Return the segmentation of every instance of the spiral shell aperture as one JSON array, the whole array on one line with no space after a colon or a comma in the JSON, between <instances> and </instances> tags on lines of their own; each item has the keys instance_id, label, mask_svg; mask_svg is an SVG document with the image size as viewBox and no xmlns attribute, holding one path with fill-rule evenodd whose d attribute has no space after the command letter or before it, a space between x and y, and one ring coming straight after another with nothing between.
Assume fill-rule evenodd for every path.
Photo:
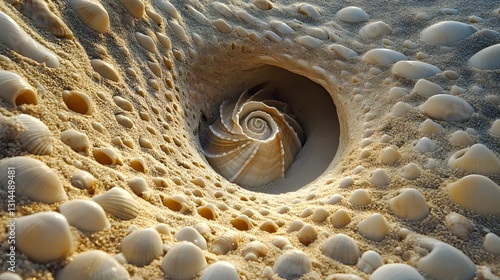
<instances>
[{"instance_id":1,"label":"spiral shell aperture","mask_svg":"<svg viewBox=\"0 0 500 280\"><path fill-rule=\"evenodd\" d=\"M273 99L273 89L259 86L244 91L236 102L224 102L220 108L220 117L209 128L204 153L210 164L223 176L230 181L247 187L260 186L266 184L274 180L285 176L285 171L290 167L301 148L304 140L304 133L300 125L294 117L288 104Z\"/></svg>"}]
</instances>

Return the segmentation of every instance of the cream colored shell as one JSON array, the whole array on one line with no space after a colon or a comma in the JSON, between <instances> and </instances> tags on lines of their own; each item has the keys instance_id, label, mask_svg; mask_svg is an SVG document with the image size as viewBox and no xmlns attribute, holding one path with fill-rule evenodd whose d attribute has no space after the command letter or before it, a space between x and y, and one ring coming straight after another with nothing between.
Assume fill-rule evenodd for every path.
<instances>
[{"instance_id":1,"label":"cream colored shell","mask_svg":"<svg viewBox=\"0 0 500 280\"><path fill-rule=\"evenodd\" d=\"M383 240L389 233L391 227L385 218L380 213L375 213L361 221L358 225L358 229L359 233L368 239L379 242Z\"/></svg>"},{"instance_id":2,"label":"cream colored shell","mask_svg":"<svg viewBox=\"0 0 500 280\"><path fill-rule=\"evenodd\" d=\"M162 240L159 234L156 230L151 228L141 229L137 230L123 238L121 242L121 251L124 255L128 263L133 264L137 266L143 266L147 265L152 262L156 258L163 254L162 244Z\"/></svg>"},{"instance_id":3,"label":"cream colored shell","mask_svg":"<svg viewBox=\"0 0 500 280\"><path fill-rule=\"evenodd\" d=\"M484 175L491 175L500 174L500 161L498 157L487 147L482 144L476 144L468 148L466 148L458 151L451 156L448 161L448 165L449 167L466 171L472 173Z\"/></svg>"},{"instance_id":4,"label":"cream colored shell","mask_svg":"<svg viewBox=\"0 0 500 280\"><path fill-rule=\"evenodd\" d=\"M218 279L231 280L239 280L240 278L237 270L235 266L229 262L225 261L219 261L212 264L207 268L204 271L199 279L202 280L214 280Z\"/></svg>"},{"instance_id":5,"label":"cream colored shell","mask_svg":"<svg viewBox=\"0 0 500 280\"><path fill-rule=\"evenodd\" d=\"M241 240L241 236L236 232L232 231L229 231L219 236L214 240L214 244L212 248L212 252L215 254L219 255L223 255L232 250L238 249L238 245Z\"/></svg>"},{"instance_id":6,"label":"cream colored shell","mask_svg":"<svg viewBox=\"0 0 500 280\"><path fill-rule=\"evenodd\" d=\"M178 243L170 249L164 257L161 266L163 273L164 271L165 276L171 279L192 279L208 265L203 252L200 248L189 242L184 241L179 243Z\"/></svg>"},{"instance_id":7,"label":"cream colored shell","mask_svg":"<svg viewBox=\"0 0 500 280\"><path fill-rule=\"evenodd\" d=\"M356 264L361 254L359 247L355 240L345 234L339 233L325 240L321 248L323 255L327 256L344 264L351 265Z\"/></svg>"},{"instance_id":8,"label":"cream colored shell","mask_svg":"<svg viewBox=\"0 0 500 280\"><path fill-rule=\"evenodd\" d=\"M73 38L73 33L65 23L54 13L46 2L42 0L26 0L13 3L14 6L23 14L35 22L36 25L60 38L64 38L69 39Z\"/></svg>"},{"instance_id":9,"label":"cream colored shell","mask_svg":"<svg viewBox=\"0 0 500 280\"><path fill-rule=\"evenodd\" d=\"M452 200L454 201L462 207L484 215L500 215L500 205L498 202L500 199L500 186L490 179L482 175L473 174L464 177L459 180L449 184L445 187Z\"/></svg>"},{"instance_id":10,"label":"cream colored shell","mask_svg":"<svg viewBox=\"0 0 500 280\"><path fill-rule=\"evenodd\" d=\"M417 280L424 280L424 277L421 276L416 269L406 264L396 263L386 264L380 267L371 274L369 280L385 280L389 279L398 280L408 279Z\"/></svg>"},{"instance_id":11,"label":"cream colored shell","mask_svg":"<svg viewBox=\"0 0 500 280\"><path fill-rule=\"evenodd\" d=\"M53 150L53 137L52 133L46 125L41 121L39 119L26 114L20 114L12 117L14 120L22 126L21 130L19 134L18 138L23 148L29 152L33 154L40 155L48 155L52 154Z\"/></svg>"},{"instance_id":12,"label":"cream colored shell","mask_svg":"<svg viewBox=\"0 0 500 280\"><path fill-rule=\"evenodd\" d=\"M75 255L73 258L66 266L57 272L55 279L60 280L72 279L77 280L102 279L113 280L126 280L130 279L128 271L114 258L105 252L98 250L91 250Z\"/></svg>"},{"instance_id":13,"label":"cream colored shell","mask_svg":"<svg viewBox=\"0 0 500 280\"><path fill-rule=\"evenodd\" d=\"M140 210L140 204L125 190L119 187L114 187L103 194L94 196L93 199L96 202L107 212L121 219L126 220L133 219L139 214Z\"/></svg>"},{"instance_id":14,"label":"cream colored shell","mask_svg":"<svg viewBox=\"0 0 500 280\"><path fill-rule=\"evenodd\" d=\"M84 200L74 199L64 203L59 206L59 210L61 214L65 216L69 224L79 229L84 231L95 232L108 229L110 228L110 224L105 214L104 209L100 205L93 201L89 200Z\"/></svg>"},{"instance_id":15,"label":"cream colored shell","mask_svg":"<svg viewBox=\"0 0 500 280\"><path fill-rule=\"evenodd\" d=\"M461 98L456 96L445 94L438 94L430 97L425 103L420 106L420 112L429 116L434 119L448 121L463 122L469 119L474 111L473 107Z\"/></svg>"},{"instance_id":16,"label":"cream colored shell","mask_svg":"<svg viewBox=\"0 0 500 280\"><path fill-rule=\"evenodd\" d=\"M208 249L206 240L205 239L195 228L188 226L186 226L177 231L174 236L178 241L187 241L192 243L199 247L199 248L203 250L207 250Z\"/></svg>"},{"instance_id":17,"label":"cream colored shell","mask_svg":"<svg viewBox=\"0 0 500 280\"><path fill-rule=\"evenodd\" d=\"M243 248L242 253L243 256L246 261L256 261L260 258L266 256L268 252L268 248L265 244L261 242L256 240L249 243Z\"/></svg>"},{"instance_id":18,"label":"cream colored shell","mask_svg":"<svg viewBox=\"0 0 500 280\"><path fill-rule=\"evenodd\" d=\"M393 211L395 215L401 218L408 219L412 221L419 221L425 219L429 213L429 209L425 200L425 198L418 190L411 188L403 189L399 195L389 200L389 208Z\"/></svg>"},{"instance_id":19,"label":"cream colored shell","mask_svg":"<svg viewBox=\"0 0 500 280\"><path fill-rule=\"evenodd\" d=\"M303 252L299 250L289 250L277 258L273 266L273 271L281 277L285 279L297 279L308 272L312 271L312 264L310 259L308 255Z\"/></svg>"},{"instance_id":20,"label":"cream colored shell","mask_svg":"<svg viewBox=\"0 0 500 280\"><path fill-rule=\"evenodd\" d=\"M23 78L17 74L9 71L0 70L0 97L10 105L15 107L24 104L38 104L38 99L37 94L34 88Z\"/></svg>"},{"instance_id":21,"label":"cream colored shell","mask_svg":"<svg viewBox=\"0 0 500 280\"><path fill-rule=\"evenodd\" d=\"M100 2L96 0L69 0L69 5L76 13L81 22L89 28L99 33L106 33L110 28L110 23L109 16L107 12Z\"/></svg>"}]
</instances>

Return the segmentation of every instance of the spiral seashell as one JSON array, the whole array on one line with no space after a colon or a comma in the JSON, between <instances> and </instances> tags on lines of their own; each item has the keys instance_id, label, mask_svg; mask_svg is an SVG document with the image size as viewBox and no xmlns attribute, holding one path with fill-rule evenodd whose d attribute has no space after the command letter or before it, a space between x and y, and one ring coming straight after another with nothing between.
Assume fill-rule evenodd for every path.
<instances>
[{"instance_id":1,"label":"spiral seashell","mask_svg":"<svg viewBox=\"0 0 500 280\"><path fill-rule=\"evenodd\" d=\"M312 264L310 259L308 255L303 252L299 250L289 250L279 257L275 262L273 267L273 271L281 277L285 279L298 279L303 275L312 271Z\"/></svg>"},{"instance_id":2,"label":"spiral seashell","mask_svg":"<svg viewBox=\"0 0 500 280\"><path fill-rule=\"evenodd\" d=\"M114 187L103 194L94 196L93 199L96 202L107 212L121 219L126 220L136 218L140 211L140 204L125 190L119 187Z\"/></svg>"},{"instance_id":3,"label":"spiral seashell","mask_svg":"<svg viewBox=\"0 0 500 280\"><path fill-rule=\"evenodd\" d=\"M165 275L168 279L192 279L207 266L207 263L203 252L200 248L189 242L184 241L177 244L169 250L163 259L161 267Z\"/></svg>"},{"instance_id":4,"label":"spiral seashell","mask_svg":"<svg viewBox=\"0 0 500 280\"><path fill-rule=\"evenodd\" d=\"M151 228L141 229L137 230L123 238L121 244L121 251L127 260L128 263L133 264L140 267L148 264L163 253L162 244L162 240L159 234L156 230Z\"/></svg>"},{"instance_id":5,"label":"spiral seashell","mask_svg":"<svg viewBox=\"0 0 500 280\"><path fill-rule=\"evenodd\" d=\"M0 97L12 106L18 106L24 104L38 104L38 100L37 95L33 87L23 78L17 74L9 71L0 70Z\"/></svg>"},{"instance_id":6,"label":"spiral seashell","mask_svg":"<svg viewBox=\"0 0 500 280\"><path fill-rule=\"evenodd\" d=\"M476 144L468 148L466 148L458 151L451 156L448 161L448 166L452 168L458 169L477 174L486 175L493 175L500 174L500 161L498 157L487 147L481 144Z\"/></svg>"},{"instance_id":7,"label":"spiral seashell","mask_svg":"<svg viewBox=\"0 0 500 280\"><path fill-rule=\"evenodd\" d=\"M284 177L285 172L292 163L296 155L301 148L303 137L303 131L298 123L289 112L285 103L267 100L274 94L270 89L258 87L251 89L246 89L235 103L224 102L220 109L220 118L209 127L207 142L204 148L204 154L211 165L222 175L230 181L246 186L259 186L270 182L275 179Z\"/></svg>"},{"instance_id":8,"label":"spiral seashell","mask_svg":"<svg viewBox=\"0 0 500 280\"><path fill-rule=\"evenodd\" d=\"M371 274L369 280L385 280L389 279L398 280L424 280L424 277L421 276L416 269L406 264L393 263L391 264L387 264L380 267Z\"/></svg>"},{"instance_id":9,"label":"spiral seashell","mask_svg":"<svg viewBox=\"0 0 500 280\"><path fill-rule=\"evenodd\" d=\"M20 132L19 136L19 140L23 148L29 152L33 154L40 155L48 155L52 154L53 150L53 138L52 133L49 129L43 122L36 118L29 115L24 114L20 114L13 117L15 121L21 124L24 129Z\"/></svg>"},{"instance_id":10,"label":"spiral seashell","mask_svg":"<svg viewBox=\"0 0 500 280\"><path fill-rule=\"evenodd\" d=\"M45 263L57 260L63 258L72 254L74 250L73 238L71 234L70 227L65 217L57 212L42 212L21 217L16 220L16 246L18 250L27 256L32 260L39 263Z\"/></svg>"},{"instance_id":11,"label":"spiral seashell","mask_svg":"<svg viewBox=\"0 0 500 280\"><path fill-rule=\"evenodd\" d=\"M356 264L358 260L361 255L360 250L355 240L348 236L344 234L336 234L332 237L331 237L324 242L321 248L322 253L327 256L344 264L351 265Z\"/></svg>"},{"instance_id":12,"label":"spiral seashell","mask_svg":"<svg viewBox=\"0 0 500 280\"><path fill-rule=\"evenodd\" d=\"M267 255L268 250L267 246L263 243L259 241L252 241L245 246L242 251L242 254L245 260L250 261L257 261L259 257L263 257Z\"/></svg>"},{"instance_id":13,"label":"spiral seashell","mask_svg":"<svg viewBox=\"0 0 500 280\"><path fill-rule=\"evenodd\" d=\"M109 30L110 26L110 22L108 13L100 3L95 0L70 0L69 3L70 6L76 13L81 22L85 24L89 28L99 33L105 33Z\"/></svg>"},{"instance_id":14,"label":"spiral seashell","mask_svg":"<svg viewBox=\"0 0 500 280\"><path fill-rule=\"evenodd\" d=\"M101 279L114 280L126 280L130 279L129 273L127 271L117 260L105 252L98 250L91 250L75 255L70 263L56 273L55 280L64 280L68 279L77 280Z\"/></svg>"},{"instance_id":15,"label":"spiral seashell","mask_svg":"<svg viewBox=\"0 0 500 280\"><path fill-rule=\"evenodd\" d=\"M241 240L241 238L237 232L231 231L229 231L218 237L214 240L214 244L212 248L212 252L215 254L219 255L223 255L232 250L234 250L238 248L238 244Z\"/></svg>"},{"instance_id":16,"label":"spiral seashell","mask_svg":"<svg viewBox=\"0 0 500 280\"><path fill-rule=\"evenodd\" d=\"M34 201L46 203L53 203L68 199L66 193L61 183L58 175L44 163L36 159L22 156L7 158L0 160L0 170L4 171L0 177L0 181L2 189L7 189L8 183L9 179L8 170L15 170L15 177L16 195L24 196Z\"/></svg>"},{"instance_id":17,"label":"spiral seashell","mask_svg":"<svg viewBox=\"0 0 500 280\"><path fill-rule=\"evenodd\" d=\"M81 230L92 232L96 232L110 228L110 224L108 220L102 207L97 203L93 201L89 200L80 200L76 199L74 200L68 201L60 205L59 208L60 213L65 216L69 224Z\"/></svg>"},{"instance_id":18,"label":"spiral seashell","mask_svg":"<svg viewBox=\"0 0 500 280\"><path fill-rule=\"evenodd\" d=\"M221 279L228 280L239 280L240 278L237 271L235 266L232 264L226 261L218 261L218 262L211 264L203 273L200 278L200 280L217 280Z\"/></svg>"},{"instance_id":19,"label":"spiral seashell","mask_svg":"<svg viewBox=\"0 0 500 280\"><path fill-rule=\"evenodd\" d=\"M184 227L175 233L174 237L179 241L187 241L192 243L199 247L199 248L203 250L207 250L208 249L206 240L205 239L195 228L191 227L187 226L189 227Z\"/></svg>"}]
</instances>

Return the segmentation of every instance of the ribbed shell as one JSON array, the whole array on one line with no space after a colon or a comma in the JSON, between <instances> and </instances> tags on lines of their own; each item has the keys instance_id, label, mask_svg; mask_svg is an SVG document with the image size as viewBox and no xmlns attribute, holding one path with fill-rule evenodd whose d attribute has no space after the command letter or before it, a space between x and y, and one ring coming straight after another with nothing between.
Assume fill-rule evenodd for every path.
<instances>
[{"instance_id":1,"label":"ribbed shell","mask_svg":"<svg viewBox=\"0 0 500 280\"><path fill-rule=\"evenodd\" d=\"M135 218L139 213L140 209L140 205L128 192L123 189L119 187L114 187L105 193L93 197L93 200L99 204L107 212L121 219L127 220Z\"/></svg>"},{"instance_id":2,"label":"ribbed shell","mask_svg":"<svg viewBox=\"0 0 500 280\"><path fill-rule=\"evenodd\" d=\"M37 95L33 87L23 78L17 74L9 71L0 70L0 97L12 106L18 106L24 104L38 104L38 100Z\"/></svg>"},{"instance_id":3,"label":"ribbed shell","mask_svg":"<svg viewBox=\"0 0 500 280\"><path fill-rule=\"evenodd\" d=\"M124 280L131 279L126 269L122 266L111 256L103 251L95 250L91 250L79 254L74 257L72 261L56 274L56 280L64 280L68 279L75 280L103 279L112 280Z\"/></svg>"},{"instance_id":4,"label":"ribbed shell","mask_svg":"<svg viewBox=\"0 0 500 280\"><path fill-rule=\"evenodd\" d=\"M292 163L302 146L301 141L303 132L297 121L289 114L290 110L285 103L271 99L273 93L269 88L246 89L235 103L224 102L220 109L220 118L209 127L207 142L204 148L204 154L212 166L222 175L230 181L247 186L259 186L267 183L275 179L284 177L285 172Z\"/></svg>"},{"instance_id":5,"label":"ribbed shell","mask_svg":"<svg viewBox=\"0 0 500 280\"><path fill-rule=\"evenodd\" d=\"M121 250L127 260L127 262L135 265L140 267L147 265L163 253L162 246L162 240L159 234L156 230L151 228L145 229L140 229L134 232L122 239L121 246Z\"/></svg>"},{"instance_id":6,"label":"ribbed shell","mask_svg":"<svg viewBox=\"0 0 500 280\"><path fill-rule=\"evenodd\" d=\"M48 155L52 154L53 150L53 140L52 133L49 129L43 122L36 118L29 115L24 114L20 114L12 117L23 126L23 130L19 133L19 140L23 148L29 152L33 154L40 155Z\"/></svg>"}]
</instances>

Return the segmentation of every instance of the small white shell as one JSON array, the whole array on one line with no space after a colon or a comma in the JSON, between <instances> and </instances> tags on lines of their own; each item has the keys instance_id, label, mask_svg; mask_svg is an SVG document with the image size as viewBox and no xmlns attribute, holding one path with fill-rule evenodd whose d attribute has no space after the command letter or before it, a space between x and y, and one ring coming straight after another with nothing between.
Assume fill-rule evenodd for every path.
<instances>
[{"instance_id":1,"label":"small white shell","mask_svg":"<svg viewBox=\"0 0 500 280\"><path fill-rule=\"evenodd\" d=\"M253 241L249 243L243 248L242 253L243 256L246 261L257 261L258 259L267 255L268 250L267 246L263 243L259 241Z\"/></svg>"},{"instance_id":2,"label":"small white shell","mask_svg":"<svg viewBox=\"0 0 500 280\"><path fill-rule=\"evenodd\" d=\"M388 234L391 228L385 217L378 213L376 213L366 218L358 224L358 229L359 233L368 239L379 242L383 240Z\"/></svg>"},{"instance_id":3,"label":"small white shell","mask_svg":"<svg viewBox=\"0 0 500 280\"><path fill-rule=\"evenodd\" d=\"M311 216L311 220L315 222L320 223L324 221L330 214L330 213L327 209L320 207L316 209L315 208L313 215Z\"/></svg>"},{"instance_id":4,"label":"small white shell","mask_svg":"<svg viewBox=\"0 0 500 280\"><path fill-rule=\"evenodd\" d=\"M71 183L71 184L76 187L80 189L84 189L91 190L95 188L95 186L98 182L98 180L91 174L85 171L81 171L72 176Z\"/></svg>"},{"instance_id":5,"label":"small white shell","mask_svg":"<svg viewBox=\"0 0 500 280\"><path fill-rule=\"evenodd\" d=\"M426 28L422 31L420 35L420 39L425 42L432 44L446 44L458 41L463 39L473 34L476 30L471 26L461 22L453 21L443 21L432 25Z\"/></svg>"},{"instance_id":6,"label":"small white shell","mask_svg":"<svg viewBox=\"0 0 500 280\"><path fill-rule=\"evenodd\" d=\"M70 6L76 13L81 22L89 28L99 33L106 33L110 28L110 22L108 13L105 9L99 2L91 0L70 0L69 3Z\"/></svg>"},{"instance_id":7,"label":"small white shell","mask_svg":"<svg viewBox=\"0 0 500 280\"><path fill-rule=\"evenodd\" d=\"M344 234L339 233L325 240L321 247L321 251L323 255L327 256L344 264L348 265L352 265L356 264L361 254L360 250L355 240L348 236Z\"/></svg>"},{"instance_id":8,"label":"small white shell","mask_svg":"<svg viewBox=\"0 0 500 280\"><path fill-rule=\"evenodd\" d=\"M58 175L44 163L36 159L22 156L7 158L0 160L0 170L4 170L4 174L0 175L0 184L3 189L7 190L7 186L12 186L12 184L8 184L9 178L9 170L14 170L15 174L15 187L16 195L24 196L34 201L46 203L53 203L68 199L66 193L61 183Z\"/></svg>"},{"instance_id":9,"label":"small white shell","mask_svg":"<svg viewBox=\"0 0 500 280\"><path fill-rule=\"evenodd\" d=\"M312 264L308 255L303 252L299 250L288 250L276 260L273 267L273 271L283 278L288 279L298 279L303 275L312 271Z\"/></svg>"},{"instance_id":10,"label":"small white shell","mask_svg":"<svg viewBox=\"0 0 500 280\"><path fill-rule=\"evenodd\" d=\"M466 217L455 212L450 212L445 218L445 223L448 228L449 228L454 235L464 240L468 239L468 238L470 234L474 229L473 225L472 224Z\"/></svg>"},{"instance_id":11,"label":"small white shell","mask_svg":"<svg viewBox=\"0 0 500 280\"><path fill-rule=\"evenodd\" d=\"M423 153L432 152L436 151L439 147L436 143L427 137L422 137L415 145L415 150L416 150Z\"/></svg>"},{"instance_id":12,"label":"small white shell","mask_svg":"<svg viewBox=\"0 0 500 280\"><path fill-rule=\"evenodd\" d=\"M215 254L219 255L223 255L232 250L234 250L238 248L238 243L240 242L241 238L237 232L231 231L229 231L218 237L214 240L214 244L212 248L212 252Z\"/></svg>"},{"instance_id":13,"label":"small white shell","mask_svg":"<svg viewBox=\"0 0 500 280\"><path fill-rule=\"evenodd\" d=\"M348 199L348 202L353 205L358 206L365 206L371 203L371 199L370 195L368 191L364 189L359 189L353 191Z\"/></svg>"},{"instance_id":14,"label":"small white shell","mask_svg":"<svg viewBox=\"0 0 500 280\"><path fill-rule=\"evenodd\" d=\"M497 235L491 232L487 234L486 234L483 245L484 245L485 250L495 255L499 256L500 254L500 237Z\"/></svg>"},{"instance_id":15,"label":"small white shell","mask_svg":"<svg viewBox=\"0 0 500 280\"><path fill-rule=\"evenodd\" d=\"M407 58L405 55L399 52L393 50L382 48L376 48L378 49L373 49L367 52L362 56L362 60L370 64L387 65L392 64L399 61L406 60Z\"/></svg>"},{"instance_id":16,"label":"small white shell","mask_svg":"<svg viewBox=\"0 0 500 280\"><path fill-rule=\"evenodd\" d=\"M0 97L13 107L18 106L24 104L38 104L38 98L34 88L23 78L15 73L8 71L0 70Z\"/></svg>"},{"instance_id":17,"label":"small white shell","mask_svg":"<svg viewBox=\"0 0 500 280\"><path fill-rule=\"evenodd\" d=\"M100 75L105 78L116 82L120 81L120 77L117 70L116 70L114 66L100 59L92 59L90 62L95 72L96 71Z\"/></svg>"},{"instance_id":18,"label":"small white shell","mask_svg":"<svg viewBox=\"0 0 500 280\"><path fill-rule=\"evenodd\" d=\"M29 115L24 114L20 114L12 117L16 122L22 125L23 129L19 134L18 138L23 148L29 152L33 154L40 155L48 155L52 154L53 150L53 140L52 133L49 129L43 122L36 118Z\"/></svg>"},{"instance_id":19,"label":"small white shell","mask_svg":"<svg viewBox=\"0 0 500 280\"><path fill-rule=\"evenodd\" d=\"M206 269L205 269L200 278L200 280L222 280L220 279L229 280L239 280L240 278L236 269L234 265L226 261L219 261L212 264Z\"/></svg>"},{"instance_id":20,"label":"small white shell","mask_svg":"<svg viewBox=\"0 0 500 280\"><path fill-rule=\"evenodd\" d=\"M470 146L474 144L474 140L471 137L466 131L458 130L453 133L450 138L450 143L454 146Z\"/></svg>"},{"instance_id":21,"label":"small white shell","mask_svg":"<svg viewBox=\"0 0 500 280\"><path fill-rule=\"evenodd\" d=\"M424 280L424 278L419 274L417 270L410 266L405 264L395 263L387 264L380 267L374 272L370 275L369 280L385 280L389 279L394 280Z\"/></svg>"},{"instance_id":22,"label":"small white shell","mask_svg":"<svg viewBox=\"0 0 500 280\"><path fill-rule=\"evenodd\" d=\"M136 18L141 18L144 16L145 12L145 5L143 1L141 0L119 0L119 1L132 16Z\"/></svg>"},{"instance_id":23,"label":"small white shell","mask_svg":"<svg viewBox=\"0 0 500 280\"><path fill-rule=\"evenodd\" d=\"M484 70L491 70L500 69L500 44L497 44L486 48L478 52L470 58L469 62L473 67Z\"/></svg>"},{"instance_id":24,"label":"small white shell","mask_svg":"<svg viewBox=\"0 0 500 280\"><path fill-rule=\"evenodd\" d=\"M351 58L357 57L358 55L355 51L351 49L340 44L332 44L328 46L327 49L331 51L336 55L342 58L348 59Z\"/></svg>"},{"instance_id":25,"label":"small white shell","mask_svg":"<svg viewBox=\"0 0 500 280\"><path fill-rule=\"evenodd\" d=\"M359 35L365 38L370 39L378 38L392 33L392 29L389 25L382 21L375 21L377 22L372 22L367 24L360 29L359 31Z\"/></svg>"},{"instance_id":26,"label":"small white shell","mask_svg":"<svg viewBox=\"0 0 500 280\"><path fill-rule=\"evenodd\" d=\"M88 136L85 134L72 129L67 129L69 130L62 131L60 136L62 142L70 147L76 152L84 152L88 149L89 149L91 145Z\"/></svg>"},{"instance_id":27,"label":"small white shell","mask_svg":"<svg viewBox=\"0 0 500 280\"><path fill-rule=\"evenodd\" d=\"M96 202L107 212L121 219L126 220L136 218L140 211L140 204L125 190L119 187L114 187L103 194L94 196L93 199Z\"/></svg>"},{"instance_id":28,"label":"small white shell","mask_svg":"<svg viewBox=\"0 0 500 280\"><path fill-rule=\"evenodd\" d=\"M178 231L175 233L174 237L179 241L187 241L192 243L199 247L199 248L203 250L207 250L208 249L206 240L205 239L195 228L187 226L182 228Z\"/></svg>"},{"instance_id":29,"label":"small white shell","mask_svg":"<svg viewBox=\"0 0 500 280\"><path fill-rule=\"evenodd\" d=\"M500 186L490 179L482 175L473 174L464 177L457 181L447 185L446 189L452 200L462 207L484 215L496 215L500 214L500 204L497 202L500 201Z\"/></svg>"},{"instance_id":30,"label":"small white shell","mask_svg":"<svg viewBox=\"0 0 500 280\"><path fill-rule=\"evenodd\" d=\"M438 94L442 94L446 90L440 86L436 84L425 79L419 79L412 90L411 93L416 93L424 97L429 97Z\"/></svg>"},{"instance_id":31,"label":"small white shell","mask_svg":"<svg viewBox=\"0 0 500 280\"><path fill-rule=\"evenodd\" d=\"M268 0L252 0L252 4L254 5L261 10L265 11L270 10L273 8L272 2Z\"/></svg>"},{"instance_id":32,"label":"small white shell","mask_svg":"<svg viewBox=\"0 0 500 280\"><path fill-rule=\"evenodd\" d=\"M417 79L429 77L433 76L441 72L439 68L433 65L426 63L418 61L397 61L393 66L391 70L393 74L403 77L407 79Z\"/></svg>"},{"instance_id":33,"label":"small white shell","mask_svg":"<svg viewBox=\"0 0 500 280\"><path fill-rule=\"evenodd\" d=\"M70 263L68 264L56 274L56 280L64 280L68 279L81 280L97 279L118 280L126 280L130 279L128 271L114 258L105 252L98 250L91 250L75 255Z\"/></svg>"},{"instance_id":34,"label":"small white shell","mask_svg":"<svg viewBox=\"0 0 500 280\"><path fill-rule=\"evenodd\" d=\"M45 263L57 260L63 258L72 254L75 248L74 247L73 239L68 222L64 216L56 212L42 212L21 217L16 220L16 247L19 251L28 256L32 260L39 263Z\"/></svg>"},{"instance_id":35,"label":"small white shell","mask_svg":"<svg viewBox=\"0 0 500 280\"><path fill-rule=\"evenodd\" d=\"M127 181L127 182L129 186L136 195L141 197L143 194L149 191L149 188L147 182L144 178L140 177L135 177L128 180Z\"/></svg>"},{"instance_id":36,"label":"small white shell","mask_svg":"<svg viewBox=\"0 0 500 280\"><path fill-rule=\"evenodd\" d=\"M169 250L163 259L161 266L162 270L167 278L174 279L192 279L207 266L207 263L203 251L198 247L192 243L184 241L177 244Z\"/></svg>"},{"instance_id":37,"label":"small white shell","mask_svg":"<svg viewBox=\"0 0 500 280\"><path fill-rule=\"evenodd\" d=\"M310 4L306 3L302 3L304 4L300 4L297 8L297 11L301 14L306 15L316 20L320 18L321 18L321 14L319 12L315 7Z\"/></svg>"},{"instance_id":38,"label":"small white shell","mask_svg":"<svg viewBox=\"0 0 500 280\"><path fill-rule=\"evenodd\" d=\"M388 165L393 163L397 161L401 158L401 154L393 147L385 147L381 155L381 163L385 165Z\"/></svg>"},{"instance_id":39,"label":"small white shell","mask_svg":"<svg viewBox=\"0 0 500 280\"><path fill-rule=\"evenodd\" d=\"M419 221L425 219L429 213L429 209L425 200L424 196L417 190L412 188L403 189L399 195L389 200L389 208L393 211L395 215L401 218L408 219L412 221Z\"/></svg>"},{"instance_id":40,"label":"small white shell","mask_svg":"<svg viewBox=\"0 0 500 280\"><path fill-rule=\"evenodd\" d=\"M500 119L498 119L494 121L489 130L490 135L494 136L495 137L500 137Z\"/></svg>"},{"instance_id":41,"label":"small white shell","mask_svg":"<svg viewBox=\"0 0 500 280\"><path fill-rule=\"evenodd\" d=\"M174 18L180 18L180 14L179 13L173 4L172 4L167 0L157 0L156 2L160 8L164 11L170 16Z\"/></svg>"},{"instance_id":42,"label":"small white shell","mask_svg":"<svg viewBox=\"0 0 500 280\"><path fill-rule=\"evenodd\" d=\"M176 195L169 197L165 197L163 200L163 204L171 210L177 212L183 213L187 213L191 212L191 205L188 201L185 196L181 195Z\"/></svg>"},{"instance_id":43,"label":"small white shell","mask_svg":"<svg viewBox=\"0 0 500 280\"><path fill-rule=\"evenodd\" d=\"M389 176L384 169L378 169L373 172L371 177L369 178L369 182L376 186L380 187L384 187L389 185L391 181L390 177Z\"/></svg>"},{"instance_id":44,"label":"small white shell","mask_svg":"<svg viewBox=\"0 0 500 280\"><path fill-rule=\"evenodd\" d=\"M75 200L68 201L60 205L59 208L60 213L65 216L69 224L81 230L93 232L104 230L110 228L110 224L106 216L102 207L97 203L93 201L89 200L85 200L73 199Z\"/></svg>"},{"instance_id":45,"label":"small white shell","mask_svg":"<svg viewBox=\"0 0 500 280\"><path fill-rule=\"evenodd\" d=\"M443 126L440 125L430 119L426 119L419 127L419 131L427 135L430 135L435 133L443 129Z\"/></svg>"},{"instance_id":46,"label":"small white shell","mask_svg":"<svg viewBox=\"0 0 500 280\"><path fill-rule=\"evenodd\" d=\"M356 266L362 271L367 274L370 274L378 268L382 266L384 263L382 258L377 252L370 250L363 253Z\"/></svg>"},{"instance_id":47,"label":"small white shell","mask_svg":"<svg viewBox=\"0 0 500 280\"><path fill-rule=\"evenodd\" d=\"M125 257L128 263L133 264L140 267L147 265L159 256L163 254L162 244L162 240L159 234L155 229L151 228L141 229L135 231L122 239L121 246L121 251Z\"/></svg>"},{"instance_id":48,"label":"small white shell","mask_svg":"<svg viewBox=\"0 0 500 280\"><path fill-rule=\"evenodd\" d=\"M420 177L421 173L421 171L419 167L414 163L409 163L401 168L399 172L402 177L409 180L414 180Z\"/></svg>"},{"instance_id":49,"label":"small white shell","mask_svg":"<svg viewBox=\"0 0 500 280\"><path fill-rule=\"evenodd\" d=\"M330 222L331 221L333 227L337 228L341 228L346 226L347 225L351 222L351 218L349 214L346 210L342 209L338 209L330 218Z\"/></svg>"},{"instance_id":50,"label":"small white shell","mask_svg":"<svg viewBox=\"0 0 500 280\"><path fill-rule=\"evenodd\" d=\"M168 24L174 33L177 37L179 40L187 42L188 40L188 36L185 31L183 27L178 23L175 21L171 20L167 20Z\"/></svg>"},{"instance_id":51,"label":"small white shell","mask_svg":"<svg viewBox=\"0 0 500 280\"><path fill-rule=\"evenodd\" d=\"M353 6L350 6L343 8L336 13L336 17L340 20L342 21L351 23L369 21L370 17L364 10L358 7Z\"/></svg>"},{"instance_id":52,"label":"small white shell","mask_svg":"<svg viewBox=\"0 0 500 280\"><path fill-rule=\"evenodd\" d=\"M484 175L491 175L500 174L500 161L498 157L489 149L485 146L481 144L476 144L471 147L463 149L458 151L451 156L448 161L448 166L452 168L463 170L467 172Z\"/></svg>"},{"instance_id":53,"label":"small white shell","mask_svg":"<svg viewBox=\"0 0 500 280\"><path fill-rule=\"evenodd\" d=\"M471 105L461 98L456 96L445 94L438 94L432 96L423 104L419 107L421 113L425 114L429 116L434 119L447 121L451 121L462 122L467 121L474 111Z\"/></svg>"}]
</instances>

